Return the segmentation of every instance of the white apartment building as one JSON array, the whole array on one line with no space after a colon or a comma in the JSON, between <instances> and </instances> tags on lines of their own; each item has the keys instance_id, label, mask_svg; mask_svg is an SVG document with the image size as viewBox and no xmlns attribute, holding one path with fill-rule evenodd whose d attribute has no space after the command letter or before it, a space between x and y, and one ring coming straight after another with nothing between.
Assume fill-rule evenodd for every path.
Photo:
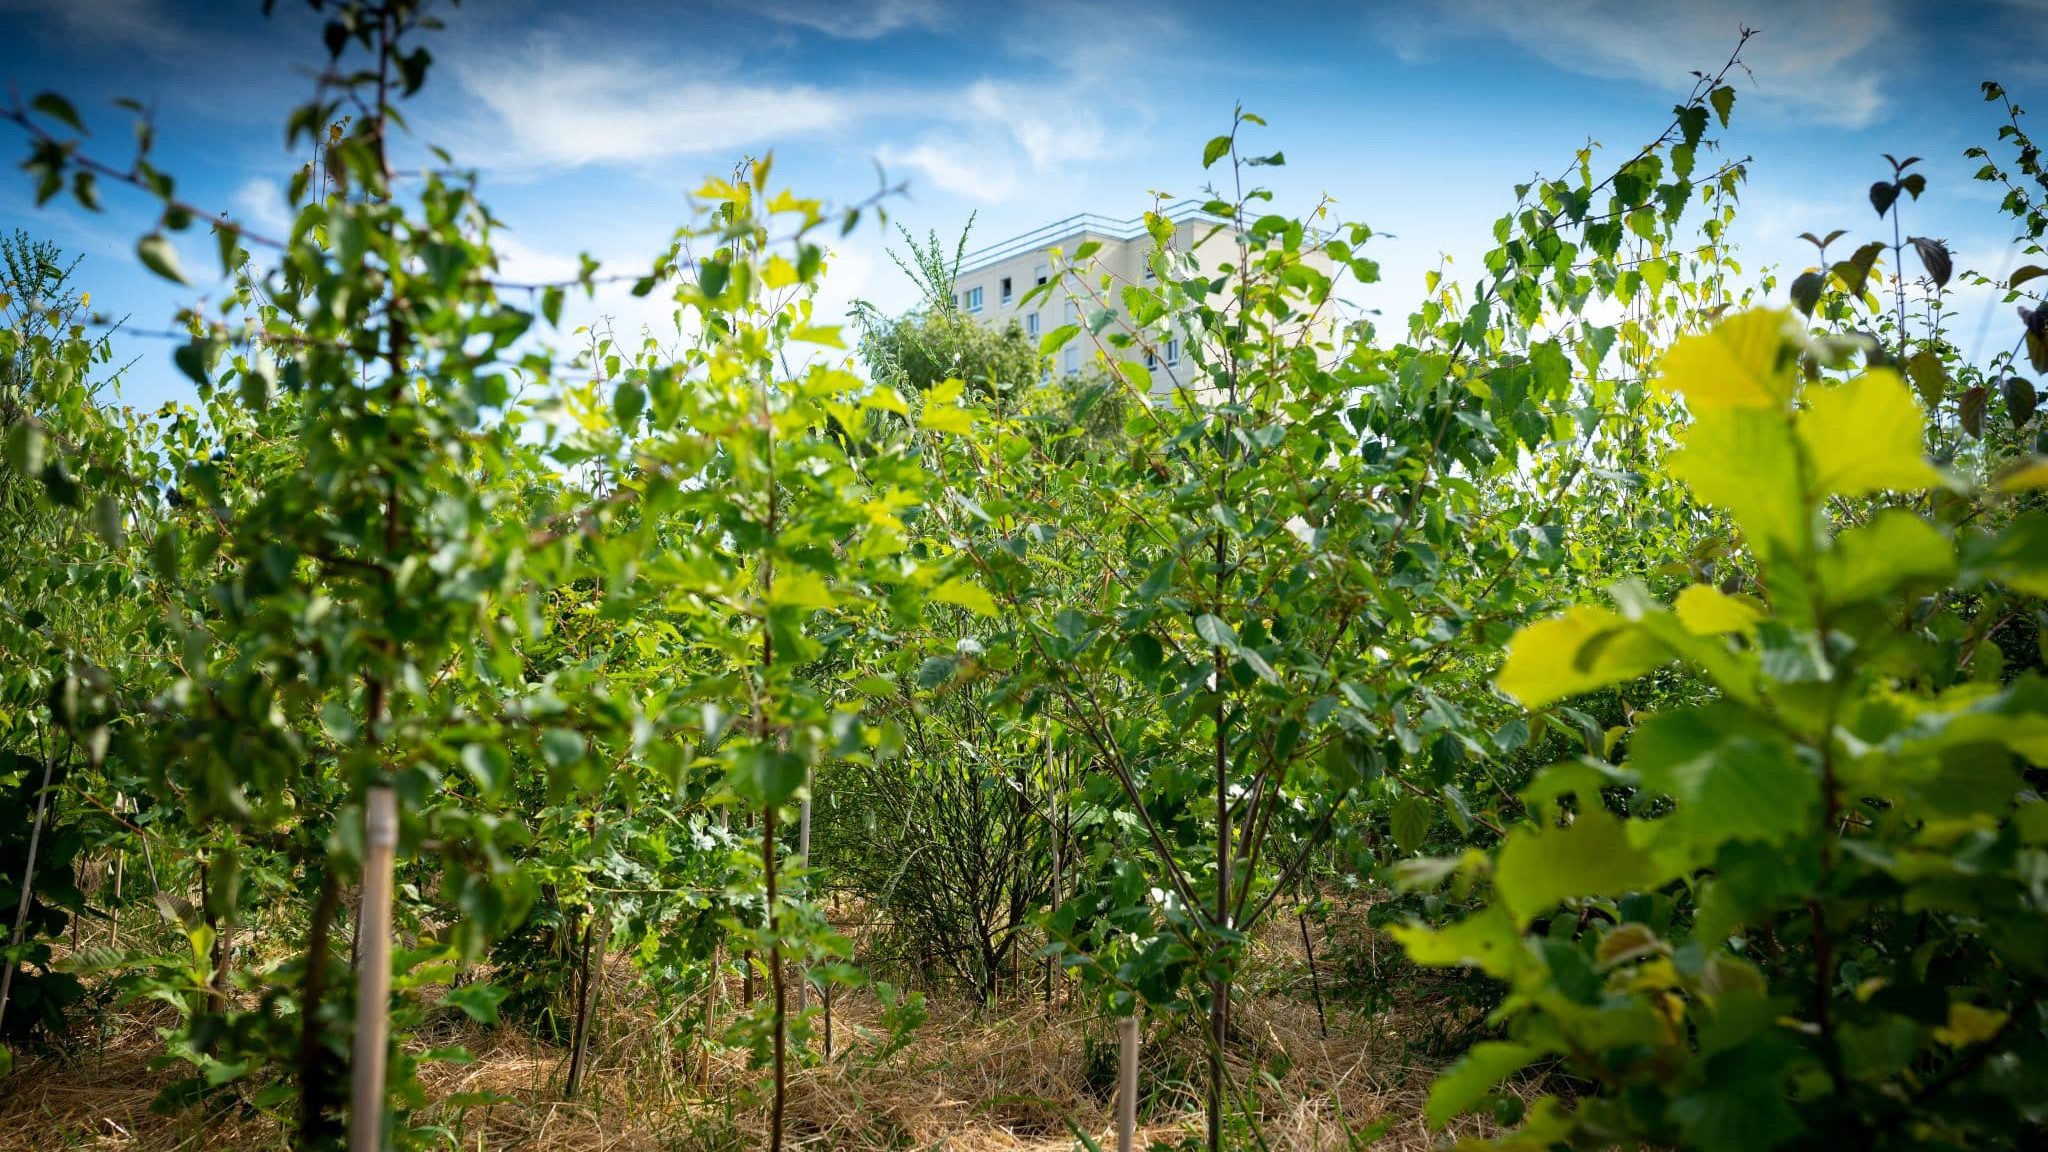
<instances>
[{"instance_id":1,"label":"white apartment building","mask_svg":"<svg viewBox=\"0 0 2048 1152\"><path fill-rule=\"evenodd\" d=\"M1150 282L1154 275L1149 262L1154 244L1141 216L1121 221L1083 212L966 254L956 277L954 302L962 313L999 328L1014 321L1032 338L1067 324L1086 326L1088 315L1106 304L1126 318L1117 284ZM1178 251L1193 250L1201 268L1237 260L1237 237L1227 222L1202 212L1198 200L1182 200L1159 210L1176 225L1170 243ZM1144 357L1151 372L1154 394L1166 394L1185 382L1187 332L1163 330L1145 334L1152 351L1129 350L1131 358ZM1079 284L1071 277L1048 296L1025 302L1024 297L1051 276L1051 253L1058 248L1071 260L1082 244L1091 241L1101 246L1086 263L1092 271ZM1096 356L1095 344L1083 334L1058 352L1052 370L1075 375ZM1100 273L1110 273L1115 282L1102 301L1090 296Z\"/></svg>"}]
</instances>

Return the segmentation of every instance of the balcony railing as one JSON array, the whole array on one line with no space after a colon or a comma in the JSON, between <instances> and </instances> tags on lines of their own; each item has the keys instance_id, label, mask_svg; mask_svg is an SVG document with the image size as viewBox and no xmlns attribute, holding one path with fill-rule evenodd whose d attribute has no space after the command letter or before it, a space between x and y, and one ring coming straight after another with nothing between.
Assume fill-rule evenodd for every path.
<instances>
[{"instance_id":1,"label":"balcony railing","mask_svg":"<svg viewBox=\"0 0 2048 1152\"><path fill-rule=\"evenodd\" d=\"M1044 250L1063 240L1086 235L1120 241L1134 239L1145 234L1144 214L1121 220L1090 213L1079 213L1047 224L1015 237L970 252L963 256L959 274L963 276L1025 252ZM1163 206L1158 212L1177 224L1197 218L1221 225L1229 222L1204 211L1200 200L1185 199Z\"/></svg>"}]
</instances>

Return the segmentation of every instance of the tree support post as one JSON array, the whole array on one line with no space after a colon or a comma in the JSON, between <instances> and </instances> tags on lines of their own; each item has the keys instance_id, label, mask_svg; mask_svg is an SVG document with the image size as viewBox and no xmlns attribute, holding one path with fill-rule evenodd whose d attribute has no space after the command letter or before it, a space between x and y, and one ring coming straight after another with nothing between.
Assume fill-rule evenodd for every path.
<instances>
[{"instance_id":1,"label":"tree support post","mask_svg":"<svg viewBox=\"0 0 2048 1152\"><path fill-rule=\"evenodd\" d=\"M350 1152L382 1152L381 1134L389 1028L388 1009L391 980L391 933L393 878L397 832L396 799L390 785L374 785L366 793L364 815L364 859L358 920L360 944L352 1069L352 1088L349 1144Z\"/></svg>"}]
</instances>

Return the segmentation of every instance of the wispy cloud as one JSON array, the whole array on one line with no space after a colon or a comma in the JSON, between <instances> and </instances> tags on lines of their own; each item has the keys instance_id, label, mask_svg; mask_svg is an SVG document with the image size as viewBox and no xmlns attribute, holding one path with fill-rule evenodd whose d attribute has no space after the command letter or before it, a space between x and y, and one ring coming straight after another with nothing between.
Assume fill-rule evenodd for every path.
<instances>
[{"instance_id":1,"label":"wispy cloud","mask_svg":"<svg viewBox=\"0 0 2048 1152\"><path fill-rule=\"evenodd\" d=\"M1638 80L1672 91L1683 91L1692 83L1691 71L1716 68L1734 46L1741 27L1759 31L1743 53L1752 76L1742 78L1738 89L1766 106L1815 124L1860 128L1873 123L1885 108L1883 74L1868 58L1897 30L1896 0L1705 0L1644 4L1636 0L1554 0L1536 7L1508 0L1426 0L1388 28L1389 38L1410 59L1426 55L1436 43L1453 38L1496 37L1509 41L1553 65L1587 75Z\"/></svg>"},{"instance_id":2,"label":"wispy cloud","mask_svg":"<svg viewBox=\"0 0 2048 1152\"><path fill-rule=\"evenodd\" d=\"M597 163L627 163L736 151L754 143L815 135L845 126L855 112L847 95L808 85L716 80L627 54L571 54L550 34L534 34L512 49L486 59L464 56L453 68L462 86L481 103L486 119L466 133L468 145L500 167L558 168Z\"/></svg>"},{"instance_id":3,"label":"wispy cloud","mask_svg":"<svg viewBox=\"0 0 2048 1152\"><path fill-rule=\"evenodd\" d=\"M747 7L749 11L780 23L823 33L840 39L873 40L901 31L914 29L937 30L944 25L948 7L939 0L867 0L863 2L844 0L753 0Z\"/></svg>"},{"instance_id":4,"label":"wispy cloud","mask_svg":"<svg viewBox=\"0 0 2048 1152\"><path fill-rule=\"evenodd\" d=\"M173 8L157 0L0 0L0 13L25 14L36 19L41 30L59 30L68 37L110 47L137 49L159 58L172 56L190 47L193 37Z\"/></svg>"}]
</instances>

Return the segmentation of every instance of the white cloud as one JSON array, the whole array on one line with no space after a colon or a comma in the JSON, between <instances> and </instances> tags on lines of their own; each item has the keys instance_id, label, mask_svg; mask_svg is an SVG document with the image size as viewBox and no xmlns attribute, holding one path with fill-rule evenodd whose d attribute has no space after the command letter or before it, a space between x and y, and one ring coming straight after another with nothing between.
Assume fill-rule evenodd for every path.
<instances>
[{"instance_id":1,"label":"white cloud","mask_svg":"<svg viewBox=\"0 0 2048 1152\"><path fill-rule=\"evenodd\" d=\"M596 163L642 162L680 156L730 152L755 144L830 131L846 124L854 113L847 95L809 86L719 81L630 58L569 59L552 37L536 33L521 49L485 60L467 56L454 66L460 82L490 112L492 124L472 130L468 144L498 167L571 167Z\"/></svg>"},{"instance_id":2,"label":"white cloud","mask_svg":"<svg viewBox=\"0 0 2048 1152\"><path fill-rule=\"evenodd\" d=\"M289 232L293 222L293 216L281 189L275 181L261 177L252 177L241 185L231 197L231 210L228 215L254 231L281 240Z\"/></svg>"},{"instance_id":3,"label":"white cloud","mask_svg":"<svg viewBox=\"0 0 2048 1152\"><path fill-rule=\"evenodd\" d=\"M870 0L866 2L849 2L845 0L753 0L748 9L780 23L821 32L840 39L872 40L908 29L936 29L942 26L946 12L941 0Z\"/></svg>"},{"instance_id":4,"label":"white cloud","mask_svg":"<svg viewBox=\"0 0 2048 1152\"><path fill-rule=\"evenodd\" d=\"M1866 55L1890 39L1897 26L1893 0L1698 0L1646 4L1636 0L1555 0L1533 7L1511 0L1428 0L1392 28L1391 37L1404 56L1419 57L1436 41L1452 37L1499 36L1554 65L1587 75L1643 81L1676 93L1691 88L1693 70L1712 71L1728 56L1743 26L1759 30L1742 53L1751 75L1736 78L1740 95L1807 122L1859 129L1875 121L1884 108L1884 74Z\"/></svg>"}]
</instances>

